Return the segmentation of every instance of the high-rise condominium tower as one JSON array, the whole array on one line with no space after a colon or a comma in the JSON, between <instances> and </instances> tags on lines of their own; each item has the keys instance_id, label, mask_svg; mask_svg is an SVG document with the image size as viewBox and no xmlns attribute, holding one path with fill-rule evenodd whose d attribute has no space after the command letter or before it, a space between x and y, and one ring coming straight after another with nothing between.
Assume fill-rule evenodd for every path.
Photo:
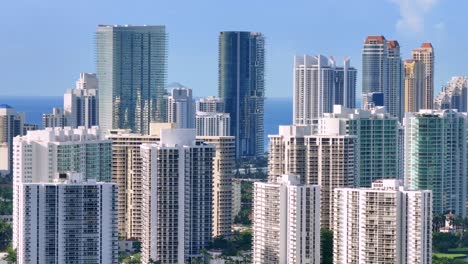
<instances>
[{"instance_id":1,"label":"high-rise condominium tower","mask_svg":"<svg viewBox=\"0 0 468 264\"><path fill-rule=\"evenodd\" d=\"M24 118L25 120L24 113L19 113L12 107L8 105L4 104L0 104L0 165L0 175L7 174L11 173L13 171L12 167L13 157L13 137L23 134Z\"/></svg>"},{"instance_id":2,"label":"high-rise condominium tower","mask_svg":"<svg viewBox=\"0 0 468 264\"><path fill-rule=\"evenodd\" d=\"M75 182L89 180L111 182L111 141L103 138L97 127L88 129L81 127L77 129L48 128L44 130L28 131L27 135L14 138L14 176L13 219L13 246L24 254L23 258L30 258L30 263L63 263L61 254L69 255L69 260L76 258L77 262L103 254L102 260L111 260L117 257L114 250L113 241L117 242L116 236L117 229L114 230L114 223L117 219L112 217L117 212L113 202L106 201L100 204L96 200L86 201L79 199L102 199L93 196L92 191L82 184L58 186L53 184L65 179ZM57 253L55 262L39 260ZM80 174L80 180L69 178L70 174ZM106 199L117 194L113 184L113 190ZM85 229L89 237L78 237ZM96 214L106 219L96 219ZM96 253L97 245L103 245ZM98 255L87 255L91 251ZM26 259L20 263L29 263ZM76 247L70 248L74 242ZM101 187L94 184L94 188ZM100 206L107 206L103 210ZM27 237L31 237L30 244ZM102 253L105 251L112 254Z\"/></svg>"},{"instance_id":3,"label":"high-rise condominium tower","mask_svg":"<svg viewBox=\"0 0 468 264\"><path fill-rule=\"evenodd\" d=\"M195 128L195 103L192 96L192 89L181 86L172 89L171 95L167 97L167 117L169 123L175 123L177 128Z\"/></svg>"},{"instance_id":4,"label":"high-rise condominium tower","mask_svg":"<svg viewBox=\"0 0 468 264\"><path fill-rule=\"evenodd\" d=\"M320 117L324 113L328 113L332 111L334 104L344 104L354 106L356 74L356 70L349 66L349 59L345 60L344 67L337 67L334 60L321 55L314 56L304 55L304 56L294 56L294 99L293 116L295 124L311 124L312 119Z\"/></svg>"},{"instance_id":5,"label":"high-rise condominium tower","mask_svg":"<svg viewBox=\"0 0 468 264\"><path fill-rule=\"evenodd\" d=\"M365 41L362 53L362 90L363 98L362 105L363 107L367 105L368 94L373 93L384 93L388 90L388 46L387 41L384 36L368 36ZM385 98L385 93L384 96L384 102Z\"/></svg>"},{"instance_id":6,"label":"high-rise condominium tower","mask_svg":"<svg viewBox=\"0 0 468 264\"><path fill-rule=\"evenodd\" d=\"M115 183L96 182L95 180L83 180L81 174L69 173L61 173L58 179L53 182L23 183L17 184L16 193L18 200L14 229L18 263L106 263L110 264L117 263L118 259L117 205L117 187Z\"/></svg>"},{"instance_id":7,"label":"high-rise condominium tower","mask_svg":"<svg viewBox=\"0 0 468 264\"><path fill-rule=\"evenodd\" d=\"M112 130L108 137L112 142L112 172L113 182L117 183L119 190L126 190L118 192L118 217L119 235L128 239L136 239L141 240L143 231L142 225L142 184L140 146L144 143L155 143L159 141L159 136L151 131L150 135L143 135L134 133L130 133L130 130Z\"/></svg>"},{"instance_id":8,"label":"high-rise condominium tower","mask_svg":"<svg viewBox=\"0 0 468 264\"><path fill-rule=\"evenodd\" d=\"M397 40L393 40L387 41L388 53L388 84L387 89L384 93L384 104L387 110L391 115L396 117L400 120L402 120L404 114L403 110L404 98L404 71L403 64L400 53L400 46Z\"/></svg>"},{"instance_id":9,"label":"high-rise condominium tower","mask_svg":"<svg viewBox=\"0 0 468 264\"><path fill-rule=\"evenodd\" d=\"M333 189L337 187L350 187L354 186L357 178L358 167L357 146L357 137L347 135L325 134L313 135L310 126L292 125L294 126L279 126L279 135L270 135L269 153L269 182L278 182L281 178L282 174L289 174L298 175L299 179L302 183L321 186L321 228L330 228L331 224L331 215L333 211L331 204Z\"/></svg>"},{"instance_id":10,"label":"high-rise condominium tower","mask_svg":"<svg viewBox=\"0 0 468 264\"><path fill-rule=\"evenodd\" d=\"M147 134L149 130L149 124L153 121L163 121L158 119L165 114L161 112L163 103L167 71L167 35L164 26L123 26L99 25L97 29L96 38L97 60L97 77L99 81L99 124L104 132L113 129L131 129L133 132Z\"/></svg>"},{"instance_id":11,"label":"high-rise condominium tower","mask_svg":"<svg viewBox=\"0 0 468 264\"><path fill-rule=\"evenodd\" d=\"M205 136L203 137L196 137L207 144L211 144L215 146L215 153L213 161L213 188L212 192L213 198L213 237L223 236L228 238L231 234L232 216L232 183L235 167L235 138L228 136Z\"/></svg>"},{"instance_id":12,"label":"high-rise condominium tower","mask_svg":"<svg viewBox=\"0 0 468 264\"><path fill-rule=\"evenodd\" d=\"M460 112L467 112L468 108L468 77L464 76L455 76L450 80L446 86L442 88L442 90L436 97L434 101L434 108L439 110L444 109L456 109Z\"/></svg>"},{"instance_id":13,"label":"high-rise condominium tower","mask_svg":"<svg viewBox=\"0 0 468 264\"><path fill-rule=\"evenodd\" d=\"M467 148L466 140L467 136L467 119L465 113L459 113L454 110L420 110L419 112L406 114L404 119L405 133L404 169L405 185L413 189L428 189L433 191L433 204L434 214L443 214L450 210L460 216L466 216L467 174L466 166Z\"/></svg>"},{"instance_id":14,"label":"high-rise condominium tower","mask_svg":"<svg viewBox=\"0 0 468 264\"><path fill-rule=\"evenodd\" d=\"M213 158L215 154L215 147L195 139L196 129L161 129L160 142L153 144L142 144L141 149L142 167L141 165L143 195L142 200L143 207L142 218L143 229L142 248L142 257L143 263L148 263L152 260L164 263L185 263L201 257L202 250L212 241L213 167Z\"/></svg>"},{"instance_id":15,"label":"high-rise condominium tower","mask_svg":"<svg viewBox=\"0 0 468 264\"><path fill-rule=\"evenodd\" d=\"M350 109L335 105L333 113L325 114L323 118L316 120L314 127L315 133L328 134L337 134L341 135L345 134L358 136L357 145L359 160L359 176L356 180L356 186L365 187L370 187L374 180L388 178L395 178L397 179L402 177L402 152L401 127L397 118L390 115L382 108L377 108L372 110Z\"/></svg>"},{"instance_id":16,"label":"high-rise condominium tower","mask_svg":"<svg viewBox=\"0 0 468 264\"><path fill-rule=\"evenodd\" d=\"M335 212L333 222L333 263L341 264L350 263L374 263L391 264L395 263L410 264L427 264L432 263L432 196L431 191L423 190L408 190L402 187L398 180L378 180L372 184L372 188L361 188L357 189L347 188L337 188L334 192L334 204Z\"/></svg>"},{"instance_id":17,"label":"high-rise condominium tower","mask_svg":"<svg viewBox=\"0 0 468 264\"><path fill-rule=\"evenodd\" d=\"M98 125L98 83L96 74L92 73L81 73L80 78L76 83L76 88L68 90L64 95L64 115L66 115L68 120L67 125L73 127L84 126L88 128Z\"/></svg>"},{"instance_id":18,"label":"high-rise condominium tower","mask_svg":"<svg viewBox=\"0 0 468 264\"><path fill-rule=\"evenodd\" d=\"M421 61L412 59L410 60L405 60L404 67L404 88L405 92L404 101L404 112L417 112L422 109L423 99L423 92L425 80L424 76L425 76L424 66Z\"/></svg>"},{"instance_id":19,"label":"high-rise condominium tower","mask_svg":"<svg viewBox=\"0 0 468 264\"><path fill-rule=\"evenodd\" d=\"M256 264L279 263L288 263L292 264L303 263L307 263L316 264L320 263L320 186L314 185L305 185L295 176L287 175L283 175L277 183L262 183L258 182L254 184L253 229L253 258L252 263Z\"/></svg>"},{"instance_id":20,"label":"high-rise condominium tower","mask_svg":"<svg viewBox=\"0 0 468 264\"><path fill-rule=\"evenodd\" d=\"M421 61L423 65L425 74L424 75L424 84L422 97L423 99L420 109L433 109L434 83L434 49L431 43L422 43L421 47L413 50L412 53L412 58L415 60Z\"/></svg>"},{"instance_id":21,"label":"high-rise condominium tower","mask_svg":"<svg viewBox=\"0 0 468 264\"><path fill-rule=\"evenodd\" d=\"M95 127L88 129L81 127L76 129L66 128L47 128L43 130L29 131L27 135L14 138L14 162L15 166L14 177L15 181L22 182L52 182L61 172L74 172L83 174L84 179L95 179L98 181L111 181L112 177L111 170L111 141L103 137L99 128Z\"/></svg>"},{"instance_id":22,"label":"high-rise condominium tower","mask_svg":"<svg viewBox=\"0 0 468 264\"><path fill-rule=\"evenodd\" d=\"M264 37L261 33L253 32L221 32L219 36L219 96L223 101L225 105L225 111L230 114L231 122L231 136L235 136L236 140L236 157L247 156L256 156L264 154L264 109L265 87L264 79L265 71L265 42Z\"/></svg>"}]
</instances>

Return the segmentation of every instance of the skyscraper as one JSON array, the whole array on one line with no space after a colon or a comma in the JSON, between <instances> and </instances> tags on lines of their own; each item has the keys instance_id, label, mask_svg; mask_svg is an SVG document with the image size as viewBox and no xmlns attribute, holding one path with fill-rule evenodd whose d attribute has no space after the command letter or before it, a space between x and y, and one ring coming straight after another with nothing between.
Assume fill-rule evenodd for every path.
<instances>
[{"instance_id":1,"label":"skyscraper","mask_svg":"<svg viewBox=\"0 0 468 264\"><path fill-rule=\"evenodd\" d=\"M400 120L402 120L404 114L403 110L404 98L404 71L403 64L400 53L400 46L397 40L393 40L387 41L388 55L388 84L387 89L384 93L384 104L387 110L391 115L396 117Z\"/></svg>"},{"instance_id":2,"label":"skyscraper","mask_svg":"<svg viewBox=\"0 0 468 264\"><path fill-rule=\"evenodd\" d=\"M316 133L329 134L341 134L355 135L358 139L357 143L359 152L359 176L356 180L356 185L362 187L370 187L374 180L388 178L394 178L398 179L402 177L402 145L399 144L400 140L401 126L397 118L392 116L381 108L371 110L353 109L349 109L339 106L335 106L333 113L325 114L323 118L316 120L315 129Z\"/></svg>"},{"instance_id":3,"label":"skyscraper","mask_svg":"<svg viewBox=\"0 0 468 264\"><path fill-rule=\"evenodd\" d=\"M432 192L427 190L406 190L398 180L378 180L372 184L372 188L335 188L333 201L335 210L333 222L333 263L341 264L350 263L382 263L427 264L432 263Z\"/></svg>"},{"instance_id":4,"label":"skyscraper","mask_svg":"<svg viewBox=\"0 0 468 264\"><path fill-rule=\"evenodd\" d=\"M417 112L422 108L423 100L424 78L425 73L424 71L424 67L421 61L417 60L405 60L404 67L404 80L405 84L404 109L405 113L408 112Z\"/></svg>"},{"instance_id":5,"label":"skyscraper","mask_svg":"<svg viewBox=\"0 0 468 264\"><path fill-rule=\"evenodd\" d=\"M111 141L104 138L97 127L88 129L81 127L77 129L48 128L44 130L29 131L27 135L14 138L13 244L18 251L24 253L24 258L32 257L29 261L33 263L51 261L41 261L44 257L56 255L59 260L51 263L63 263L64 253L68 259L78 258L76 262L83 262L87 258L92 258L104 253L103 260L112 260L117 257L113 242L117 242L116 233L117 229L114 230L114 223L117 219L113 217L116 212L116 204L108 200L117 195L116 186L112 184L113 190L101 204L107 208L100 209L100 200L91 200L101 198L93 196L96 188L102 188L95 185L95 181L111 182ZM63 180L69 180L77 184L59 186L53 185ZM80 237L76 234L83 232L84 228L89 236ZM89 188L81 185L88 185L90 179L93 186ZM69 176L79 174L79 179ZM89 216L89 221L83 221ZM103 251L96 252L97 248ZM87 255L92 250L93 254ZM84 216L80 213L89 214ZM28 235L31 239L29 244ZM102 227L102 230L95 230Z\"/></svg>"},{"instance_id":6,"label":"skyscraper","mask_svg":"<svg viewBox=\"0 0 468 264\"><path fill-rule=\"evenodd\" d=\"M312 119L321 117L323 113L328 113L333 111L333 105L337 104L354 106L356 78L356 70L350 66L349 59L346 59L343 67L336 67L336 63L334 59L330 59L321 55L314 56L304 55L304 56L294 56L294 99L293 116L294 124L311 124Z\"/></svg>"},{"instance_id":7,"label":"skyscraper","mask_svg":"<svg viewBox=\"0 0 468 264\"><path fill-rule=\"evenodd\" d=\"M279 263L288 263L292 264L301 263L307 263L316 264L320 263L320 186L314 185L305 185L301 183L297 176L283 175L277 183L264 183L258 182L254 183L253 231L253 258L252 263L256 264Z\"/></svg>"},{"instance_id":8,"label":"skyscraper","mask_svg":"<svg viewBox=\"0 0 468 264\"><path fill-rule=\"evenodd\" d=\"M92 73L80 73L80 78L76 83L75 89L68 89L64 95L64 115L67 116L68 121L67 125L73 127L84 126L88 128L98 125L98 83L96 74Z\"/></svg>"},{"instance_id":9,"label":"skyscraper","mask_svg":"<svg viewBox=\"0 0 468 264\"><path fill-rule=\"evenodd\" d=\"M171 95L167 97L167 122L171 123L175 123L177 128L195 128L195 103L192 96L192 89L181 86L172 89Z\"/></svg>"},{"instance_id":10,"label":"skyscraper","mask_svg":"<svg viewBox=\"0 0 468 264\"><path fill-rule=\"evenodd\" d=\"M117 183L119 190L126 190L118 192L118 219L119 235L127 239L136 239L141 240L144 231L142 227L142 184L140 146L145 143L155 143L159 141L159 136L152 133L149 135L143 135L134 133L130 133L130 130L114 130L108 135L108 139L112 140L112 177L113 182Z\"/></svg>"},{"instance_id":11,"label":"skyscraper","mask_svg":"<svg viewBox=\"0 0 468 264\"><path fill-rule=\"evenodd\" d=\"M424 84L422 97L423 99L420 109L433 109L434 89L434 49L431 43L422 43L421 47L413 50L412 53L412 57L414 60L418 60L422 62L424 69Z\"/></svg>"},{"instance_id":12,"label":"skyscraper","mask_svg":"<svg viewBox=\"0 0 468 264\"><path fill-rule=\"evenodd\" d=\"M93 180L84 180L81 174L71 173L61 173L58 179L53 182L17 183L16 194L19 198L15 208L17 212L15 216L15 241L14 245L17 251L17 263L117 263L118 259L117 205L117 187L115 183L97 182Z\"/></svg>"},{"instance_id":13,"label":"skyscraper","mask_svg":"<svg viewBox=\"0 0 468 264\"><path fill-rule=\"evenodd\" d=\"M196 137L204 142L215 146L215 153L213 161L213 186L212 190L213 200L213 237L218 237L220 236L227 237L231 236L232 220L232 181L234 176L235 164L235 138L228 136L206 136L202 137Z\"/></svg>"},{"instance_id":14,"label":"skyscraper","mask_svg":"<svg viewBox=\"0 0 468 264\"><path fill-rule=\"evenodd\" d=\"M467 148L466 140L468 123L467 118L465 113L459 113L455 110L429 110L425 109L415 113L406 113L404 121L405 132L404 171L405 185L410 188L415 189L428 189L433 191L433 204L434 214L443 214L450 210L460 216L466 216L467 174L466 166Z\"/></svg>"},{"instance_id":15,"label":"skyscraper","mask_svg":"<svg viewBox=\"0 0 468 264\"><path fill-rule=\"evenodd\" d=\"M231 136L235 136L236 140L236 157L247 156L253 157L264 154L264 109L265 87L264 79L265 71L265 41L262 33L252 32L221 32L219 36L219 96L223 101L225 105L225 111L230 114L231 122Z\"/></svg>"},{"instance_id":16,"label":"skyscraper","mask_svg":"<svg viewBox=\"0 0 468 264\"><path fill-rule=\"evenodd\" d=\"M133 132L147 134L149 130L149 123L153 121L164 121L157 119L165 114L161 112L167 74L167 35L164 26L124 26L98 25L96 36L97 64L97 77L99 81L99 123L102 130L106 132L111 129L131 129Z\"/></svg>"},{"instance_id":17,"label":"skyscraper","mask_svg":"<svg viewBox=\"0 0 468 264\"><path fill-rule=\"evenodd\" d=\"M84 179L95 179L98 181L111 181L112 177L111 170L111 141L103 137L99 128L95 127L88 129L81 127L76 129L66 128L47 128L43 130L29 131L27 135L14 138L14 162L15 166L14 175L15 181L22 182L52 182L60 172L74 172L83 174Z\"/></svg>"},{"instance_id":18,"label":"skyscraper","mask_svg":"<svg viewBox=\"0 0 468 264\"><path fill-rule=\"evenodd\" d=\"M387 41L384 36L368 36L365 41L362 53L362 94L366 95L370 93L385 93L388 89L388 46ZM368 102L367 103L368 96L363 96L362 106L366 106ZM386 100L384 94L384 102Z\"/></svg>"},{"instance_id":19,"label":"skyscraper","mask_svg":"<svg viewBox=\"0 0 468 264\"><path fill-rule=\"evenodd\" d=\"M13 155L13 137L23 134L24 118L25 120L24 113L18 113L14 108L9 105L5 104L0 104L0 151L1 155L0 164L0 175L12 173Z\"/></svg>"},{"instance_id":20,"label":"skyscraper","mask_svg":"<svg viewBox=\"0 0 468 264\"><path fill-rule=\"evenodd\" d=\"M142 219L143 228L142 247L142 263L149 263L150 259L164 263L181 263L190 262L197 258L201 257L202 250L212 241L213 187L213 159L215 152L215 147L195 139L196 129L161 129L160 142L153 144L142 144L141 149L142 166L141 166L143 194L142 201L143 206Z\"/></svg>"},{"instance_id":21,"label":"skyscraper","mask_svg":"<svg viewBox=\"0 0 468 264\"><path fill-rule=\"evenodd\" d=\"M322 228L330 229L332 226L333 214L334 210L333 205L333 189L341 187L354 187L358 176L358 160L357 137L346 135L313 135L305 138L306 151L305 158L306 162L305 164L306 168L305 183L312 185L319 185L321 190L321 204L320 209L321 215L320 220Z\"/></svg>"},{"instance_id":22,"label":"skyscraper","mask_svg":"<svg viewBox=\"0 0 468 264\"><path fill-rule=\"evenodd\" d=\"M304 184L317 185L321 186L321 228L330 228L331 224L331 215L333 211L331 204L333 189L337 187L350 187L355 186L357 180L359 165L357 136L333 134L313 134L318 131L309 126L299 125L293 125L291 126L279 126L279 135L270 135L269 156L268 167L269 165L268 181L272 183L278 182L281 178L283 174L288 174L297 175L299 180Z\"/></svg>"}]
</instances>

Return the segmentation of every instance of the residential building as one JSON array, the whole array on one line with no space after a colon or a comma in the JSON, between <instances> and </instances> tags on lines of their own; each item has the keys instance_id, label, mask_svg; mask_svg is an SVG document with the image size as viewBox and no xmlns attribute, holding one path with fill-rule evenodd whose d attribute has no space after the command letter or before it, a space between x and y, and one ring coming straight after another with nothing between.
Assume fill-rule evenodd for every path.
<instances>
[{"instance_id":1,"label":"residential building","mask_svg":"<svg viewBox=\"0 0 468 264\"><path fill-rule=\"evenodd\" d=\"M434 49L431 43L422 43L421 47L413 50L412 53L412 59L422 62L424 69L424 84L422 92L422 96L423 100L420 109L433 109L434 91Z\"/></svg>"},{"instance_id":2,"label":"residential building","mask_svg":"<svg viewBox=\"0 0 468 264\"><path fill-rule=\"evenodd\" d=\"M13 158L13 138L19 135L23 135L24 123L25 116L24 113L18 113L14 108L9 105L5 104L0 104L0 153L2 153L0 161L0 175L9 174L12 172Z\"/></svg>"},{"instance_id":3,"label":"residential building","mask_svg":"<svg viewBox=\"0 0 468 264\"><path fill-rule=\"evenodd\" d=\"M167 53L168 37L164 26L98 25L96 36L96 47L97 69L96 73L99 83L99 124L102 130L106 132L111 129L130 129L136 133L148 134L150 122L165 122L160 119L164 116L163 109L163 98L165 91L167 72Z\"/></svg>"},{"instance_id":4,"label":"residential building","mask_svg":"<svg viewBox=\"0 0 468 264\"><path fill-rule=\"evenodd\" d=\"M417 112L421 109L423 109L423 93L425 81L425 75L424 66L422 62L418 60L406 60L404 64L404 69L405 73L404 77L405 87L405 100L404 109L405 113L408 112Z\"/></svg>"},{"instance_id":5,"label":"residential building","mask_svg":"<svg viewBox=\"0 0 468 264\"><path fill-rule=\"evenodd\" d=\"M384 93L384 104L386 109L392 116L396 117L400 120L402 120L404 113L403 107L405 95L404 90L404 71L403 64L400 52L400 46L397 40L387 40L388 58L388 82L387 89Z\"/></svg>"},{"instance_id":6,"label":"residential building","mask_svg":"<svg viewBox=\"0 0 468 264\"><path fill-rule=\"evenodd\" d=\"M213 201L213 237L230 237L232 233L231 228L233 222L232 211L232 184L234 173L236 167L235 150L235 138L230 136L200 136L196 138L207 144L215 145L215 154L213 160L213 185L212 189Z\"/></svg>"},{"instance_id":7,"label":"residential building","mask_svg":"<svg viewBox=\"0 0 468 264\"><path fill-rule=\"evenodd\" d=\"M229 136L230 130L230 118L229 114L225 113L207 112L200 112L196 111L196 128L198 136Z\"/></svg>"},{"instance_id":8,"label":"residential building","mask_svg":"<svg viewBox=\"0 0 468 264\"><path fill-rule=\"evenodd\" d=\"M252 157L264 155L264 111L265 89L265 41L264 37L261 33L253 32L247 32L231 31L229 32L221 32L219 36L219 97L223 100L225 107L225 112L229 114L231 119L230 127L231 131L230 135L236 137L236 157Z\"/></svg>"},{"instance_id":9,"label":"residential building","mask_svg":"<svg viewBox=\"0 0 468 264\"><path fill-rule=\"evenodd\" d=\"M62 108L52 108L52 113L46 114L44 113L42 116L42 127L45 128L53 128L57 127L62 128L69 126L68 116L65 114Z\"/></svg>"},{"instance_id":10,"label":"residential building","mask_svg":"<svg viewBox=\"0 0 468 264\"><path fill-rule=\"evenodd\" d=\"M297 175L302 183L312 185L321 185L321 228L330 228L331 215L333 211L331 204L333 189L337 187L351 187L356 185L359 171L358 144L357 137L343 134L329 133L321 133L311 126L295 125L290 126L279 126L279 135L270 135L268 181L272 183L278 182L281 178L283 174L288 174Z\"/></svg>"},{"instance_id":11,"label":"residential building","mask_svg":"<svg viewBox=\"0 0 468 264\"><path fill-rule=\"evenodd\" d=\"M202 250L212 241L213 187L213 158L215 154L215 147L195 138L196 134L195 129L161 129L159 143L145 144L141 146L142 199L142 220L144 233L142 239L142 262L159 261L163 263L182 263L194 261L202 256Z\"/></svg>"},{"instance_id":12,"label":"residential building","mask_svg":"<svg viewBox=\"0 0 468 264\"><path fill-rule=\"evenodd\" d=\"M305 183L311 185L319 185L321 190L321 203L320 208L321 216L320 220L321 224L321 228L330 229L333 224L333 189L341 187L355 187L358 176L358 160L357 137L348 135L313 135L305 137L305 145L306 149L305 156Z\"/></svg>"},{"instance_id":13,"label":"residential building","mask_svg":"<svg viewBox=\"0 0 468 264\"><path fill-rule=\"evenodd\" d=\"M14 166L14 182L34 183L37 182L52 182L57 176L57 174L64 172L71 172L82 173L85 179L95 179L98 181L110 182L112 178L111 169L111 160L112 154L111 141L105 138L101 134L101 130L97 127L87 129L83 127L72 129L68 127L64 128L47 128L43 130L29 131L27 135L14 138L14 154L13 158Z\"/></svg>"},{"instance_id":14,"label":"residential building","mask_svg":"<svg viewBox=\"0 0 468 264\"><path fill-rule=\"evenodd\" d=\"M167 122L171 123L175 123L177 128L195 128L195 103L192 97L192 89L184 87L180 84L178 88L172 88L171 95L167 97Z\"/></svg>"},{"instance_id":15,"label":"residential building","mask_svg":"<svg viewBox=\"0 0 468 264\"><path fill-rule=\"evenodd\" d=\"M401 131L401 126L397 118L390 115L382 108L374 108L373 110L349 109L339 106L334 106L334 113L325 114L323 118L316 120L313 130L318 131L315 133L328 134L337 134L341 135L345 134L357 136L357 146L359 161L359 176L356 180L356 186L363 187L370 187L374 180L386 178L394 178L399 179L403 177L401 173L403 165L402 149Z\"/></svg>"},{"instance_id":16,"label":"residential building","mask_svg":"<svg viewBox=\"0 0 468 264\"><path fill-rule=\"evenodd\" d=\"M303 185L297 176L285 175L276 183L264 183L258 182L254 183L253 230L253 256L252 263L256 264L267 263L320 263L320 186L314 185Z\"/></svg>"},{"instance_id":17,"label":"residential building","mask_svg":"<svg viewBox=\"0 0 468 264\"><path fill-rule=\"evenodd\" d=\"M209 96L210 97L202 98L196 101L196 111L199 112L220 113L224 113L225 111L225 105L223 100L219 97Z\"/></svg>"},{"instance_id":18,"label":"residential building","mask_svg":"<svg viewBox=\"0 0 468 264\"><path fill-rule=\"evenodd\" d=\"M385 92L388 91L388 46L387 41L384 36L368 36L365 41L362 52L362 94L366 95L370 93L384 93L384 101L386 101L385 96ZM363 107L367 105L368 96L363 96L362 105Z\"/></svg>"},{"instance_id":19,"label":"residential building","mask_svg":"<svg viewBox=\"0 0 468 264\"><path fill-rule=\"evenodd\" d=\"M432 192L427 190L409 190L404 188L399 180L378 180L372 184L372 188L335 188L333 201L335 210L333 222L333 263L374 263L391 264L396 263L409 264L432 263Z\"/></svg>"},{"instance_id":20,"label":"residential building","mask_svg":"<svg viewBox=\"0 0 468 264\"><path fill-rule=\"evenodd\" d=\"M323 113L328 113L333 111L333 105L338 104L354 106L355 104L356 69L350 67L350 60L346 59L343 67L336 67L336 61L332 58L330 59L321 55L314 56L304 55L304 56L294 56L294 99L293 116L294 124L311 124L312 119L321 117Z\"/></svg>"},{"instance_id":21,"label":"residential building","mask_svg":"<svg viewBox=\"0 0 468 264\"><path fill-rule=\"evenodd\" d=\"M14 231L15 236L14 245L19 263L118 263L117 206L117 187L115 183L96 182L95 180L84 180L80 173L60 173L54 182L16 183L15 191L17 198Z\"/></svg>"},{"instance_id":22,"label":"residential building","mask_svg":"<svg viewBox=\"0 0 468 264\"><path fill-rule=\"evenodd\" d=\"M75 89L68 89L64 95L64 115L68 117L68 122L67 126L76 127L83 126L88 128L98 125L98 81L95 73L80 73L80 79L77 80Z\"/></svg>"},{"instance_id":23,"label":"residential building","mask_svg":"<svg viewBox=\"0 0 468 264\"><path fill-rule=\"evenodd\" d=\"M433 194L433 209L434 214L443 214L449 211L453 212L463 217L466 216L467 174L466 160L467 154L467 143L466 145L468 121L465 113L459 113L455 110L429 110L425 109L415 113L406 113L404 121L405 132L404 173L405 184L408 188L415 189L425 189L432 190Z\"/></svg>"},{"instance_id":24,"label":"residential building","mask_svg":"<svg viewBox=\"0 0 468 264\"><path fill-rule=\"evenodd\" d=\"M434 101L434 109L440 110L445 109L455 109L460 112L467 112L468 108L468 77L464 76L455 76L443 87L441 92L437 95Z\"/></svg>"},{"instance_id":25,"label":"residential building","mask_svg":"<svg viewBox=\"0 0 468 264\"><path fill-rule=\"evenodd\" d=\"M145 135L133 133L128 129L126 130L111 130L107 138L112 141L112 181L116 183L119 189L124 191L119 191L118 196L118 227L120 236L129 239L136 239L141 240L144 231L142 225L142 183L141 165L142 161L140 153L140 146L145 143L154 143L158 142L160 138L156 133L160 131L151 131L150 135ZM172 127L168 123L167 127Z\"/></svg>"}]
</instances>

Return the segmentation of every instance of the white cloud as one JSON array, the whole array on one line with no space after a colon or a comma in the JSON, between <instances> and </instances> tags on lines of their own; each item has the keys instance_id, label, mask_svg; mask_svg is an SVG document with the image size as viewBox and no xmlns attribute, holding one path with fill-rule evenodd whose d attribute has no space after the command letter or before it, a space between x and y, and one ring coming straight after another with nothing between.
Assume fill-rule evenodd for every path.
<instances>
[{"instance_id":1,"label":"white cloud","mask_svg":"<svg viewBox=\"0 0 468 264\"><path fill-rule=\"evenodd\" d=\"M391 0L399 6L400 10L400 18L396 24L397 30L403 32L415 33L419 33L423 32L424 28L424 23L425 15L430 12L435 5L439 0Z\"/></svg>"}]
</instances>

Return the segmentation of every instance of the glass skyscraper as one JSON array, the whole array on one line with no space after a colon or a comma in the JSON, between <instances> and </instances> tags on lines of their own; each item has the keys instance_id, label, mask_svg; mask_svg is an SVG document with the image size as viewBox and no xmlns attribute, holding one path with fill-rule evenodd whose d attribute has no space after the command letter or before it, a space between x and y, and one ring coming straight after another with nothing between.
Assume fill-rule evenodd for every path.
<instances>
[{"instance_id":1,"label":"glass skyscraper","mask_svg":"<svg viewBox=\"0 0 468 264\"><path fill-rule=\"evenodd\" d=\"M119 26L101 25L97 27L96 39L97 61L97 75L99 82L99 125L105 131L112 129L130 129L134 132L146 134L149 132L149 122L154 121L161 121L163 98L167 74L167 37L165 26Z\"/></svg>"},{"instance_id":2,"label":"glass skyscraper","mask_svg":"<svg viewBox=\"0 0 468 264\"><path fill-rule=\"evenodd\" d=\"M372 93L384 93L387 91L388 81L388 54L387 41L384 36L368 36L364 44L362 55L362 90L363 98L362 106L365 107L368 103L368 96L363 96Z\"/></svg>"},{"instance_id":3,"label":"glass skyscraper","mask_svg":"<svg viewBox=\"0 0 468 264\"><path fill-rule=\"evenodd\" d=\"M261 33L253 32L221 32L219 36L219 96L224 101L226 112L230 114L231 120L231 135L236 137L236 157L245 156L255 156L264 154L264 98L265 92L264 81L265 59L264 37Z\"/></svg>"}]
</instances>

